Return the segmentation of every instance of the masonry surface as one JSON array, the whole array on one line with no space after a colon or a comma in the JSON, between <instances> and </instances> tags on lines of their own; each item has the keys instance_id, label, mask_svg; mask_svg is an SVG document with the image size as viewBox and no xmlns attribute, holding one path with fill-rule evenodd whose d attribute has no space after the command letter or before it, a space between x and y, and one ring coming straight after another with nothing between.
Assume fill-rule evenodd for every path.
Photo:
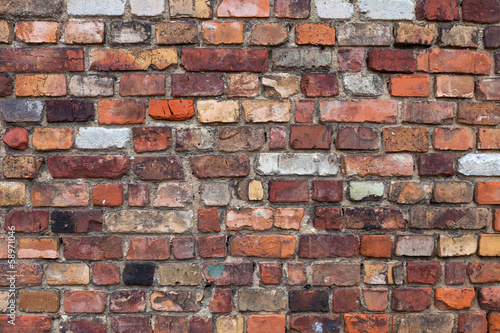
<instances>
[{"instance_id":1,"label":"masonry surface","mask_svg":"<svg viewBox=\"0 0 500 333\"><path fill-rule=\"evenodd\" d=\"M500 1L494 0L128 0L0 0L0 222L0 332L233 333L328 333L500 332ZM15 229L16 297L10 297L9 230ZM15 326L9 324L10 300L15 299Z\"/></svg>"}]
</instances>

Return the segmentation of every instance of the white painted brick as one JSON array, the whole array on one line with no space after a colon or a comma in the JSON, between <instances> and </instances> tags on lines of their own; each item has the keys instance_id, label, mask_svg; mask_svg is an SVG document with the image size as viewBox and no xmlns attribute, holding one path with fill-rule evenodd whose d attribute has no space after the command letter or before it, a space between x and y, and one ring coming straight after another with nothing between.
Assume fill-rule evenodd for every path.
<instances>
[{"instance_id":1,"label":"white painted brick","mask_svg":"<svg viewBox=\"0 0 500 333\"><path fill-rule=\"evenodd\" d=\"M500 154L467 154L458 160L458 172L464 175L471 176L500 176Z\"/></svg>"},{"instance_id":2,"label":"white painted brick","mask_svg":"<svg viewBox=\"0 0 500 333\"><path fill-rule=\"evenodd\" d=\"M138 16L154 16L159 15L163 13L165 9L165 0L130 0L131 13Z\"/></svg>"},{"instance_id":3,"label":"white painted brick","mask_svg":"<svg viewBox=\"0 0 500 333\"><path fill-rule=\"evenodd\" d=\"M415 13L415 7L414 3L410 0L359 0L358 4L360 13L364 15L365 18L375 20L410 20L414 19Z\"/></svg>"},{"instance_id":4,"label":"white painted brick","mask_svg":"<svg viewBox=\"0 0 500 333\"><path fill-rule=\"evenodd\" d=\"M126 128L116 129L112 129L96 127L88 127L86 128L80 128L75 141L75 147L82 149L97 149L120 148L125 148L131 140L131 134L130 129Z\"/></svg>"},{"instance_id":5,"label":"white painted brick","mask_svg":"<svg viewBox=\"0 0 500 333\"><path fill-rule=\"evenodd\" d=\"M108 15L112 16L123 15L125 11L125 6L126 0L68 0L67 5L67 11L69 15Z\"/></svg>"},{"instance_id":6,"label":"white painted brick","mask_svg":"<svg viewBox=\"0 0 500 333\"><path fill-rule=\"evenodd\" d=\"M297 154L275 153L261 153L257 159L256 164L256 170L259 174L268 175L312 175L327 176L336 175L338 171L337 159L336 155L330 154L315 153L309 154Z\"/></svg>"},{"instance_id":7,"label":"white painted brick","mask_svg":"<svg viewBox=\"0 0 500 333\"><path fill-rule=\"evenodd\" d=\"M331 19L348 19L352 17L354 13L354 5L344 0L315 0L317 11L318 17L322 18Z\"/></svg>"}]
</instances>

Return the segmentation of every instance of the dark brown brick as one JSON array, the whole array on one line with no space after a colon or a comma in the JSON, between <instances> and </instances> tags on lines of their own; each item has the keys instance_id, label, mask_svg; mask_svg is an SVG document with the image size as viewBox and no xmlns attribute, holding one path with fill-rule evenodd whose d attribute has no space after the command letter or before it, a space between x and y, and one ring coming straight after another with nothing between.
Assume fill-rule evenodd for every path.
<instances>
[{"instance_id":1,"label":"dark brown brick","mask_svg":"<svg viewBox=\"0 0 500 333\"><path fill-rule=\"evenodd\" d=\"M106 178L113 179L120 178L127 174L131 166L130 157L114 155L100 156L50 155L47 162L50 173L55 178L66 178L70 179L85 178Z\"/></svg>"},{"instance_id":2,"label":"dark brown brick","mask_svg":"<svg viewBox=\"0 0 500 333\"><path fill-rule=\"evenodd\" d=\"M239 286L246 285L250 285L253 280L253 264L249 262L243 262L239 263L225 263L203 264L203 272L206 279L209 284L213 283L218 286L222 286L235 285Z\"/></svg>"},{"instance_id":3,"label":"dark brown brick","mask_svg":"<svg viewBox=\"0 0 500 333\"><path fill-rule=\"evenodd\" d=\"M336 74L330 73L325 74L303 74L301 81L301 89L304 93L306 97L325 97L334 96L338 94L338 87L337 78Z\"/></svg>"},{"instance_id":4,"label":"dark brown brick","mask_svg":"<svg viewBox=\"0 0 500 333\"><path fill-rule=\"evenodd\" d=\"M342 201L343 197L343 181L312 181L312 196L313 200L320 202L338 202Z\"/></svg>"},{"instance_id":5,"label":"dark brown brick","mask_svg":"<svg viewBox=\"0 0 500 333\"><path fill-rule=\"evenodd\" d=\"M184 172L181 158L178 156L142 156L140 157L136 157L134 161L134 165L133 169L138 178L142 180L159 180L184 179Z\"/></svg>"},{"instance_id":6,"label":"dark brown brick","mask_svg":"<svg viewBox=\"0 0 500 333\"><path fill-rule=\"evenodd\" d=\"M329 312L329 299L328 290L289 290L289 307L291 312Z\"/></svg>"},{"instance_id":7,"label":"dark brown brick","mask_svg":"<svg viewBox=\"0 0 500 333\"><path fill-rule=\"evenodd\" d=\"M489 26L484 29L484 38L483 40L485 48L495 48L500 47L500 26Z\"/></svg>"},{"instance_id":8,"label":"dark brown brick","mask_svg":"<svg viewBox=\"0 0 500 333\"><path fill-rule=\"evenodd\" d=\"M349 289L343 288L341 289L334 289L332 293L332 312L339 313L353 312L357 312L359 307L360 301L359 289Z\"/></svg>"},{"instance_id":9,"label":"dark brown brick","mask_svg":"<svg viewBox=\"0 0 500 333\"><path fill-rule=\"evenodd\" d=\"M198 42L198 30L195 21L169 21L167 22L159 22L156 26L156 36L157 44L160 45L164 44L168 45L183 44L192 44Z\"/></svg>"},{"instance_id":10,"label":"dark brown brick","mask_svg":"<svg viewBox=\"0 0 500 333\"><path fill-rule=\"evenodd\" d=\"M438 262L407 262L407 283L413 283L435 285L439 281L441 274L441 264Z\"/></svg>"},{"instance_id":11,"label":"dark brown brick","mask_svg":"<svg viewBox=\"0 0 500 333\"><path fill-rule=\"evenodd\" d=\"M352 208L344 208L344 222L347 228L354 229L364 229L368 230L379 229L401 229L405 227L405 222L402 211L396 208L380 208L358 207Z\"/></svg>"},{"instance_id":12,"label":"dark brown brick","mask_svg":"<svg viewBox=\"0 0 500 333\"><path fill-rule=\"evenodd\" d=\"M83 49L75 48L2 48L0 51L0 71L5 72L26 72L30 73L43 72L72 72L85 70L84 55Z\"/></svg>"},{"instance_id":13,"label":"dark brown brick","mask_svg":"<svg viewBox=\"0 0 500 333\"><path fill-rule=\"evenodd\" d=\"M410 211L410 225L412 228L423 229L480 229L489 225L491 220L490 212L486 209L482 208L440 208L418 207L420 208L415 208Z\"/></svg>"},{"instance_id":14,"label":"dark brown brick","mask_svg":"<svg viewBox=\"0 0 500 333\"><path fill-rule=\"evenodd\" d=\"M337 132L337 136L336 145L337 149L362 150L377 150L379 147L378 133L375 129L368 127L348 127L340 126Z\"/></svg>"},{"instance_id":15,"label":"dark brown brick","mask_svg":"<svg viewBox=\"0 0 500 333\"><path fill-rule=\"evenodd\" d=\"M244 177L248 175L250 171L249 157L245 154L237 154L233 155L216 155L194 156L190 158L196 177L201 178L237 177Z\"/></svg>"},{"instance_id":16,"label":"dark brown brick","mask_svg":"<svg viewBox=\"0 0 500 333\"><path fill-rule=\"evenodd\" d=\"M266 72L268 67L268 51L260 49L230 49L218 48L214 49L202 48L191 48L189 49L182 49L181 54L182 66L188 71L210 71L233 72Z\"/></svg>"},{"instance_id":17,"label":"dark brown brick","mask_svg":"<svg viewBox=\"0 0 500 333\"><path fill-rule=\"evenodd\" d=\"M454 167L455 154L451 153L431 153L427 154L420 154L418 161L418 168L420 176L452 176L454 173Z\"/></svg>"},{"instance_id":18,"label":"dark brown brick","mask_svg":"<svg viewBox=\"0 0 500 333\"><path fill-rule=\"evenodd\" d=\"M462 0L462 13L463 21L494 24L500 22L500 2L497 0Z\"/></svg>"},{"instance_id":19,"label":"dark brown brick","mask_svg":"<svg viewBox=\"0 0 500 333\"><path fill-rule=\"evenodd\" d=\"M15 232L26 233L39 233L44 232L48 230L49 214L48 210L26 210L16 209L12 210L5 215L5 224L4 226L5 230L10 230L9 227L15 227Z\"/></svg>"},{"instance_id":20,"label":"dark brown brick","mask_svg":"<svg viewBox=\"0 0 500 333\"><path fill-rule=\"evenodd\" d=\"M398 288L392 290L391 309L395 311L403 311L407 312L418 311L422 311L430 307L432 299L432 288Z\"/></svg>"},{"instance_id":21,"label":"dark brown brick","mask_svg":"<svg viewBox=\"0 0 500 333\"><path fill-rule=\"evenodd\" d=\"M290 144L291 148L296 149L329 149L332 142L332 130L330 126L320 125L290 125Z\"/></svg>"},{"instance_id":22,"label":"dark brown brick","mask_svg":"<svg viewBox=\"0 0 500 333\"><path fill-rule=\"evenodd\" d=\"M171 141L172 133L171 128L167 127L133 127L132 130L134 145L134 150L137 152L143 152L158 151L165 150L171 147Z\"/></svg>"},{"instance_id":23,"label":"dark brown brick","mask_svg":"<svg viewBox=\"0 0 500 333\"><path fill-rule=\"evenodd\" d=\"M304 19L308 18L310 14L310 0L276 0L274 4L274 9L275 17L280 18L285 18Z\"/></svg>"},{"instance_id":24,"label":"dark brown brick","mask_svg":"<svg viewBox=\"0 0 500 333\"><path fill-rule=\"evenodd\" d=\"M177 97L188 96L192 97L199 96L221 96L224 92L223 74L172 74L171 79L172 96Z\"/></svg>"},{"instance_id":25,"label":"dark brown brick","mask_svg":"<svg viewBox=\"0 0 500 333\"><path fill-rule=\"evenodd\" d=\"M340 207L315 207L314 228L329 230L342 230L343 226L342 219L342 212Z\"/></svg>"},{"instance_id":26,"label":"dark brown brick","mask_svg":"<svg viewBox=\"0 0 500 333\"><path fill-rule=\"evenodd\" d=\"M328 315L299 315L290 315L290 328L299 332L304 333L317 333L317 327L321 327L324 332L335 333L340 332L340 316L332 314Z\"/></svg>"},{"instance_id":27,"label":"dark brown brick","mask_svg":"<svg viewBox=\"0 0 500 333\"><path fill-rule=\"evenodd\" d=\"M66 259L85 260L90 260L121 259L123 256L122 238L118 236L104 236L82 237L67 237L62 237L62 241L64 248L64 256Z\"/></svg>"},{"instance_id":28,"label":"dark brown brick","mask_svg":"<svg viewBox=\"0 0 500 333\"><path fill-rule=\"evenodd\" d=\"M94 120L95 111L93 102L89 100L51 100L46 102L46 114L48 122L81 122L90 121Z\"/></svg>"},{"instance_id":29,"label":"dark brown brick","mask_svg":"<svg viewBox=\"0 0 500 333\"><path fill-rule=\"evenodd\" d=\"M447 262L445 265L445 283L448 285L460 285L465 283L466 277L466 264L463 262Z\"/></svg>"}]
</instances>

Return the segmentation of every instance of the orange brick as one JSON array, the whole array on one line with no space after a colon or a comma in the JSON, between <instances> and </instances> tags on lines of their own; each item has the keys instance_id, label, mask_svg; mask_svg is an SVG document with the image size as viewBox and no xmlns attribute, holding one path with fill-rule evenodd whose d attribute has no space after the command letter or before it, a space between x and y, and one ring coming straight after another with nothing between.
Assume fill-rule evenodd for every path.
<instances>
[{"instance_id":1,"label":"orange brick","mask_svg":"<svg viewBox=\"0 0 500 333\"><path fill-rule=\"evenodd\" d=\"M115 99L113 100L103 100L98 102L98 116L100 124L137 124L144 123L145 119L145 112L146 106L145 101L141 100L125 99Z\"/></svg>"},{"instance_id":2,"label":"orange brick","mask_svg":"<svg viewBox=\"0 0 500 333\"><path fill-rule=\"evenodd\" d=\"M500 204L500 181L481 181L477 183L476 192L476 202L479 204Z\"/></svg>"},{"instance_id":3,"label":"orange brick","mask_svg":"<svg viewBox=\"0 0 500 333\"><path fill-rule=\"evenodd\" d=\"M295 236L287 235L246 235L242 236L235 236L231 238L230 251L232 256L274 258L279 258L283 259L292 257L295 251L295 247L296 241Z\"/></svg>"},{"instance_id":4,"label":"orange brick","mask_svg":"<svg viewBox=\"0 0 500 333\"><path fill-rule=\"evenodd\" d=\"M361 255L366 257L385 258L390 258L392 253L392 248L393 242L390 235L362 235L361 240L361 244L360 251Z\"/></svg>"},{"instance_id":5,"label":"orange brick","mask_svg":"<svg viewBox=\"0 0 500 333\"><path fill-rule=\"evenodd\" d=\"M33 146L38 150L56 150L69 149L73 146L72 128L35 128L33 134Z\"/></svg>"},{"instance_id":6,"label":"orange brick","mask_svg":"<svg viewBox=\"0 0 500 333\"><path fill-rule=\"evenodd\" d=\"M123 184L102 184L94 187L92 193L93 191L93 205L96 206L111 207L115 207L120 206L123 202Z\"/></svg>"},{"instance_id":7,"label":"orange brick","mask_svg":"<svg viewBox=\"0 0 500 333\"><path fill-rule=\"evenodd\" d=\"M426 127L414 126L402 126L400 127L386 127L383 131L384 143L386 151L390 152L413 151L423 152L428 151L429 147L428 130Z\"/></svg>"},{"instance_id":8,"label":"orange brick","mask_svg":"<svg viewBox=\"0 0 500 333\"><path fill-rule=\"evenodd\" d=\"M470 76L441 75L436 78L436 97L457 98L474 98L474 77Z\"/></svg>"},{"instance_id":9,"label":"orange brick","mask_svg":"<svg viewBox=\"0 0 500 333\"><path fill-rule=\"evenodd\" d=\"M402 74L393 76L390 81L390 85L389 89L392 96L407 97L426 97L430 95L430 79L429 75L420 74L412 75L404 75Z\"/></svg>"},{"instance_id":10,"label":"orange brick","mask_svg":"<svg viewBox=\"0 0 500 333\"><path fill-rule=\"evenodd\" d=\"M493 225L493 229L496 231L500 231L500 209L495 209Z\"/></svg>"},{"instance_id":11,"label":"orange brick","mask_svg":"<svg viewBox=\"0 0 500 333\"><path fill-rule=\"evenodd\" d=\"M57 43L59 38L60 30L59 23L55 22L39 21L30 21L28 22L21 22L17 23L16 28L16 35L17 39L26 43Z\"/></svg>"},{"instance_id":12,"label":"orange brick","mask_svg":"<svg viewBox=\"0 0 500 333\"><path fill-rule=\"evenodd\" d=\"M494 313L490 312L488 316L488 332L492 333L496 333L500 332L500 312Z\"/></svg>"},{"instance_id":13,"label":"orange brick","mask_svg":"<svg viewBox=\"0 0 500 333\"><path fill-rule=\"evenodd\" d=\"M308 44L313 45L335 45L335 28L333 23L301 23L296 25L295 34L296 44L300 45L304 45Z\"/></svg>"},{"instance_id":14,"label":"orange brick","mask_svg":"<svg viewBox=\"0 0 500 333\"><path fill-rule=\"evenodd\" d=\"M18 257L25 259L37 259L41 258L54 259L58 258L58 238L19 238L17 243L18 249Z\"/></svg>"},{"instance_id":15,"label":"orange brick","mask_svg":"<svg viewBox=\"0 0 500 333\"><path fill-rule=\"evenodd\" d=\"M458 310L471 308L474 300L475 294L474 288L437 288L435 292L435 306L445 309L453 309Z\"/></svg>"},{"instance_id":16,"label":"orange brick","mask_svg":"<svg viewBox=\"0 0 500 333\"><path fill-rule=\"evenodd\" d=\"M209 44L217 45L222 44L239 44L243 43L243 22L203 22L203 39L204 43Z\"/></svg>"},{"instance_id":17,"label":"orange brick","mask_svg":"<svg viewBox=\"0 0 500 333\"><path fill-rule=\"evenodd\" d=\"M480 149L500 149L500 129L494 128L480 128L478 131L478 137L477 148Z\"/></svg>"},{"instance_id":18,"label":"orange brick","mask_svg":"<svg viewBox=\"0 0 500 333\"><path fill-rule=\"evenodd\" d=\"M177 121L186 120L194 116L195 112L194 107L194 102L191 100L151 100L149 103L149 114L152 118L156 119Z\"/></svg>"},{"instance_id":19,"label":"orange brick","mask_svg":"<svg viewBox=\"0 0 500 333\"><path fill-rule=\"evenodd\" d=\"M434 132L433 144L435 149L440 150L467 150L474 147L474 133L472 129L468 128L436 128Z\"/></svg>"},{"instance_id":20,"label":"orange brick","mask_svg":"<svg viewBox=\"0 0 500 333\"><path fill-rule=\"evenodd\" d=\"M282 314L283 315L249 315L247 322L247 333L285 333L286 325L286 315Z\"/></svg>"},{"instance_id":21,"label":"orange brick","mask_svg":"<svg viewBox=\"0 0 500 333\"><path fill-rule=\"evenodd\" d=\"M42 96L65 96L67 91L66 78L64 74L38 74L36 75L29 75L17 76L15 82L15 94L18 96L31 96L35 97Z\"/></svg>"},{"instance_id":22,"label":"orange brick","mask_svg":"<svg viewBox=\"0 0 500 333\"><path fill-rule=\"evenodd\" d=\"M417 53L417 71L421 71L433 73L441 72L444 73L460 73L483 74L490 74L491 58L489 54L480 52L464 50L455 50L429 49Z\"/></svg>"}]
</instances>

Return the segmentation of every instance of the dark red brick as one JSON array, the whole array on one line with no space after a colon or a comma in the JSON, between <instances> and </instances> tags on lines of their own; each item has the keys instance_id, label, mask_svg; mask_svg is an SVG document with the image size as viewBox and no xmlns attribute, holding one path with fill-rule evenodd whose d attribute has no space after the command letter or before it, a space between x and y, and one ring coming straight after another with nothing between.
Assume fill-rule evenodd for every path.
<instances>
[{"instance_id":1,"label":"dark red brick","mask_svg":"<svg viewBox=\"0 0 500 333\"><path fill-rule=\"evenodd\" d=\"M159 180L184 179L184 172L181 158L178 156L141 156L135 158L133 169L138 178L142 180Z\"/></svg>"},{"instance_id":2,"label":"dark red brick","mask_svg":"<svg viewBox=\"0 0 500 333\"><path fill-rule=\"evenodd\" d=\"M330 126L320 125L290 125L290 144L291 148L296 149L329 149L332 142L332 129Z\"/></svg>"},{"instance_id":3,"label":"dark red brick","mask_svg":"<svg viewBox=\"0 0 500 333\"><path fill-rule=\"evenodd\" d=\"M471 283L500 283L500 262L473 262L468 264L467 270Z\"/></svg>"},{"instance_id":4,"label":"dark red brick","mask_svg":"<svg viewBox=\"0 0 500 333\"><path fill-rule=\"evenodd\" d=\"M8 146L13 149L20 150L24 150L28 148L29 139L28 135L28 131L24 128L8 128L5 132L3 139L4 143Z\"/></svg>"},{"instance_id":5,"label":"dark red brick","mask_svg":"<svg viewBox=\"0 0 500 333\"><path fill-rule=\"evenodd\" d=\"M13 87L12 80L8 74L0 74L0 97L3 97L12 95L13 91Z\"/></svg>"},{"instance_id":6,"label":"dark red brick","mask_svg":"<svg viewBox=\"0 0 500 333\"><path fill-rule=\"evenodd\" d=\"M299 239L299 243L298 256L302 258L318 258L341 257L352 257L359 254L359 241L356 235L348 234L341 235L325 234L307 234L305 235L301 235Z\"/></svg>"},{"instance_id":7,"label":"dark red brick","mask_svg":"<svg viewBox=\"0 0 500 333\"><path fill-rule=\"evenodd\" d=\"M375 71L386 72L395 72L414 73L416 64L415 58L413 54L413 50L384 49L374 49L369 52L368 57L368 68Z\"/></svg>"},{"instance_id":8,"label":"dark red brick","mask_svg":"<svg viewBox=\"0 0 500 333\"><path fill-rule=\"evenodd\" d=\"M461 285L465 283L466 277L466 264L463 262L447 262L445 265L445 283L448 285Z\"/></svg>"},{"instance_id":9,"label":"dark red brick","mask_svg":"<svg viewBox=\"0 0 500 333\"><path fill-rule=\"evenodd\" d=\"M418 168L420 176L452 176L454 173L454 164L455 154L451 153L431 153L427 154L420 154L418 161Z\"/></svg>"},{"instance_id":10,"label":"dark red brick","mask_svg":"<svg viewBox=\"0 0 500 333\"><path fill-rule=\"evenodd\" d=\"M287 145L287 131L286 127L282 126L273 126L270 128L269 139L269 148L272 149L285 149Z\"/></svg>"},{"instance_id":11,"label":"dark red brick","mask_svg":"<svg viewBox=\"0 0 500 333\"><path fill-rule=\"evenodd\" d=\"M130 207L144 207L149 205L150 201L150 186L146 184L129 184L128 189L128 203Z\"/></svg>"},{"instance_id":12,"label":"dark red brick","mask_svg":"<svg viewBox=\"0 0 500 333\"><path fill-rule=\"evenodd\" d=\"M83 49L79 48L2 48L0 51L0 72L24 72L28 73L45 72L49 72L53 73L60 72L67 72L84 71L85 67L84 54Z\"/></svg>"},{"instance_id":13,"label":"dark red brick","mask_svg":"<svg viewBox=\"0 0 500 333\"><path fill-rule=\"evenodd\" d=\"M95 120L94 119L95 110L93 101L89 100L50 100L45 103L47 122L83 122Z\"/></svg>"},{"instance_id":14,"label":"dark red brick","mask_svg":"<svg viewBox=\"0 0 500 333\"><path fill-rule=\"evenodd\" d=\"M154 333L188 333L188 320L187 316L157 316L155 322Z\"/></svg>"},{"instance_id":15,"label":"dark red brick","mask_svg":"<svg viewBox=\"0 0 500 333\"><path fill-rule=\"evenodd\" d=\"M189 333L212 333L213 331L213 322L211 317L210 317L193 316L190 321L190 324Z\"/></svg>"},{"instance_id":16,"label":"dark red brick","mask_svg":"<svg viewBox=\"0 0 500 333\"><path fill-rule=\"evenodd\" d=\"M210 303L210 311L214 313L230 313L232 310L232 293L231 289L215 289L214 294Z\"/></svg>"},{"instance_id":17,"label":"dark red brick","mask_svg":"<svg viewBox=\"0 0 500 333\"><path fill-rule=\"evenodd\" d=\"M268 51L261 49L209 48L190 48L181 50L181 62L186 71L210 71L233 72L266 72L268 67Z\"/></svg>"},{"instance_id":18,"label":"dark red brick","mask_svg":"<svg viewBox=\"0 0 500 333\"><path fill-rule=\"evenodd\" d=\"M120 270L117 266L111 263L100 262L102 263L97 263L93 266L92 271L92 279L95 285L115 285L120 283Z\"/></svg>"},{"instance_id":19,"label":"dark red brick","mask_svg":"<svg viewBox=\"0 0 500 333\"><path fill-rule=\"evenodd\" d=\"M98 232L102 231L103 219L103 214L101 210L78 210L74 211L52 211L50 216L51 230L52 232L69 233L77 233Z\"/></svg>"},{"instance_id":20,"label":"dark red brick","mask_svg":"<svg viewBox=\"0 0 500 333\"><path fill-rule=\"evenodd\" d=\"M26 333L30 332L45 333L50 333L52 330L52 323L51 316L20 315L16 315L14 320L15 325L8 324L12 317L5 315L0 316L0 326L2 329L2 333ZM101 331L95 331L97 333Z\"/></svg>"},{"instance_id":21,"label":"dark red brick","mask_svg":"<svg viewBox=\"0 0 500 333\"><path fill-rule=\"evenodd\" d=\"M41 264L24 262L16 262L15 269L15 277L16 287L23 286L36 286L41 285L42 281L43 273L43 268ZM8 263L5 261L2 263L0 263L0 286L10 286L12 280L6 280L12 276L12 269Z\"/></svg>"},{"instance_id":22,"label":"dark red brick","mask_svg":"<svg viewBox=\"0 0 500 333\"><path fill-rule=\"evenodd\" d=\"M12 210L5 215L5 221L4 230L10 230L10 227L15 227L15 232L24 233L39 233L43 232L48 231L49 213L47 210L35 210L29 209L25 210L21 209Z\"/></svg>"},{"instance_id":23,"label":"dark red brick","mask_svg":"<svg viewBox=\"0 0 500 333\"><path fill-rule=\"evenodd\" d=\"M406 266L407 266L407 283L413 283L434 285L438 283L441 275L441 264L438 262L408 262Z\"/></svg>"},{"instance_id":24,"label":"dark red brick","mask_svg":"<svg viewBox=\"0 0 500 333\"><path fill-rule=\"evenodd\" d=\"M309 185L307 181L286 181L271 180L269 183L269 202L305 202L309 201Z\"/></svg>"},{"instance_id":25,"label":"dark red brick","mask_svg":"<svg viewBox=\"0 0 500 333\"><path fill-rule=\"evenodd\" d=\"M297 99L299 100L295 100L295 121L298 123L312 123L315 109L315 101L312 99Z\"/></svg>"},{"instance_id":26,"label":"dark red brick","mask_svg":"<svg viewBox=\"0 0 500 333\"><path fill-rule=\"evenodd\" d=\"M343 226L342 219L342 212L340 207L315 207L314 228L329 230L342 230Z\"/></svg>"},{"instance_id":27,"label":"dark red brick","mask_svg":"<svg viewBox=\"0 0 500 333\"><path fill-rule=\"evenodd\" d=\"M500 2L497 0L462 0L462 13L463 21L494 24L500 22Z\"/></svg>"},{"instance_id":28,"label":"dark red brick","mask_svg":"<svg viewBox=\"0 0 500 333\"><path fill-rule=\"evenodd\" d=\"M346 71L357 72L361 71L362 66L364 62L365 53L365 49L356 48L352 49L348 48L338 49L337 59L339 66L339 71Z\"/></svg>"},{"instance_id":29,"label":"dark red brick","mask_svg":"<svg viewBox=\"0 0 500 333\"><path fill-rule=\"evenodd\" d=\"M290 328L299 332L304 333L317 333L317 328L320 327L323 329L323 332L336 333L340 332L340 316L331 314L329 315L300 315L290 315Z\"/></svg>"},{"instance_id":30,"label":"dark red brick","mask_svg":"<svg viewBox=\"0 0 500 333\"><path fill-rule=\"evenodd\" d=\"M85 260L121 259L123 256L122 238L118 236L104 236L82 237L62 237L62 242L64 246L64 256L66 259Z\"/></svg>"},{"instance_id":31,"label":"dark red brick","mask_svg":"<svg viewBox=\"0 0 500 333\"><path fill-rule=\"evenodd\" d=\"M107 329L106 324L99 319L95 318L75 317L77 318L72 318L63 324L61 329L61 333L84 333L88 332L97 333L106 333Z\"/></svg>"},{"instance_id":32,"label":"dark red brick","mask_svg":"<svg viewBox=\"0 0 500 333\"><path fill-rule=\"evenodd\" d=\"M224 263L204 264L203 268L203 272L206 279L209 284L214 284L218 286L223 286L234 285L238 286L249 285L253 282L253 264L249 262L242 262L240 263Z\"/></svg>"},{"instance_id":33,"label":"dark red brick","mask_svg":"<svg viewBox=\"0 0 500 333\"><path fill-rule=\"evenodd\" d=\"M338 90L337 75L333 73L327 73L323 74L303 74L301 81L301 89L304 93L306 97L325 97L334 96L338 94Z\"/></svg>"},{"instance_id":34,"label":"dark red brick","mask_svg":"<svg viewBox=\"0 0 500 333\"><path fill-rule=\"evenodd\" d=\"M50 155L47 162L50 173L55 178L68 178L72 179L85 178L105 178L114 179L123 177L129 170L131 165L130 158L126 156L111 155L103 156L86 156L64 155Z\"/></svg>"},{"instance_id":35,"label":"dark red brick","mask_svg":"<svg viewBox=\"0 0 500 333\"><path fill-rule=\"evenodd\" d=\"M417 3L416 8L416 12L417 20L442 21L449 21L460 20L460 12L459 14L460 5L459 0L422 0Z\"/></svg>"},{"instance_id":36,"label":"dark red brick","mask_svg":"<svg viewBox=\"0 0 500 333\"><path fill-rule=\"evenodd\" d=\"M143 290L116 290L110 293L110 303L109 307L112 312L117 313L130 313L145 312L146 306L146 292Z\"/></svg>"},{"instance_id":37,"label":"dark red brick","mask_svg":"<svg viewBox=\"0 0 500 333\"><path fill-rule=\"evenodd\" d=\"M432 299L432 288L398 288L392 290L391 309L395 311L403 311L407 312L418 311L422 311L430 307Z\"/></svg>"},{"instance_id":38,"label":"dark red brick","mask_svg":"<svg viewBox=\"0 0 500 333\"><path fill-rule=\"evenodd\" d=\"M500 287L484 287L479 289L478 298L478 303L481 309L487 310L498 311L500 310Z\"/></svg>"},{"instance_id":39,"label":"dark red brick","mask_svg":"<svg viewBox=\"0 0 500 333\"><path fill-rule=\"evenodd\" d=\"M259 263L259 269L261 280L264 285L278 285L281 283L283 276L283 272L281 263Z\"/></svg>"},{"instance_id":40,"label":"dark red brick","mask_svg":"<svg viewBox=\"0 0 500 333\"><path fill-rule=\"evenodd\" d=\"M134 145L134 150L137 152L143 152L158 151L165 150L171 147L171 141L172 133L171 128L167 127L134 127L132 129Z\"/></svg>"},{"instance_id":41,"label":"dark red brick","mask_svg":"<svg viewBox=\"0 0 500 333\"><path fill-rule=\"evenodd\" d=\"M172 96L176 97L187 96L221 96L224 92L224 83L222 74L172 74L171 79Z\"/></svg>"},{"instance_id":42,"label":"dark red brick","mask_svg":"<svg viewBox=\"0 0 500 333\"><path fill-rule=\"evenodd\" d=\"M113 317L111 320L111 328L113 333L130 333L135 332L148 333L152 333L152 329L149 316L121 316L119 317Z\"/></svg>"},{"instance_id":43,"label":"dark red brick","mask_svg":"<svg viewBox=\"0 0 500 333\"><path fill-rule=\"evenodd\" d=\"M206 209L202 208L198 208L198 230L202 232L220 232L219 218L217 208L210 208Z\"/></svg>"},{"instance_id":44,"label":"dark red brick","mask_svg":"<svg viewBox=\"0 0 500 333\"><path fill-rule=\"evenodd\" d=\"M166 91L166 78L165 74L122 74L120 80L120 96L161 96L165 95Z\"/></svg>"},{"instance_id":45,"label":"dark red brick","mask_svg":"<svg viewBox=\"0 0 500 333\"><path fill-rule=\"evenodd\" d=\"M236 154L232 155L216 155L194 156L190 158L196 177L201 178L237 177L243 177L248 176L250 169L249 157L245 154Z\"/></svg>"},{"instance_id":46,"label":"dark red brick","mask_svg":"<svg viewBox=\"0 0 500 333\"><path fill-rule=\"evenodd\" d=\"M338 202L342 201L343 197L343 181L312 181L312 196L313 200L320 202Z\"/></svg>"},{"instance_id":47,"label":"dark red brick","mask_svg":"<svg viewBox=\"0 0 500 333\"><path fill-rule=\"evenodd\" d=\"M172 241L172 253L176 259L190 259L194 258L195 254L195 239L192 237L175 237Z\"/></svg>"},{"instance_id":48,"label":"dark red brick","mask_svg":"<svg viewBox=\"0 0 500 333\"><path fill-rule=\"evenodd\" d=\"M337 149L362 150L377 150L379 147L379 137L377 132L375 129L368 127L348 127L340 126L337 132L337 136L336 145Z\"/></svg>"},{"instance_id":49,"label":"dark red brick","mask_svg":"<svg viewBox=\"0 0 500 333\"><path fill-rule=\"evenodd\" d=\"M489 26L484 28L484 36L483 40L485 48L496 48L500 47L500 26Z\"/></svg>"},{"instance_id":50,"label":"dark red brick","mask_svg":"<svg viewBox=\"0 0 500 333\"><path fill-rule=\"evenodd\" d=\"M198 246L199 256L203 258L224 258L227 256L226 241L226 235L218 235L216 236L198 236Z\"/></svg>"},{"instance_id":51,"label":"dark red brick","mask_svg":"<svg viewBox=\"0 0 500 333\"><path fill-rule=\"evenodd\" d=\"M332 312L337 313L355 312L359 309L360 300L359 289L351 289L342 288L338 289L334 289L332 293Z\"/></svg>"},{"instance_id":52,"label":"dark red brick","mask_svg":"<svg viewBox=\"0 0 500 333\"><path fill-rule=\"evenodd\" d=\"M457 333L488 333L488 322L485 313L479 312L474 313L470 312L468 313L460 313L458 319L458 328Z\"/></svg>"},{"instance_id":53,"label":"dark red brick","mask_svg":"<svg viewBox=\"0 0 500 333\"><path fill-rule=\"evenodd\" d=\"M274 9L275 17L280 18L285 18L304 19L308 18L310 14L310 0L276 0L274 4Z\"/></svg>"},{"instance_id":54,"label":"dark red brick","mask_svg":"<svg viewBox=\"0 0 500 333\"><path fill-rule=\"evenodd\" d=\"M329 299L328 290L289 290L289 307L291 312L329 312Z\"/></svg>"}]
</instances>

